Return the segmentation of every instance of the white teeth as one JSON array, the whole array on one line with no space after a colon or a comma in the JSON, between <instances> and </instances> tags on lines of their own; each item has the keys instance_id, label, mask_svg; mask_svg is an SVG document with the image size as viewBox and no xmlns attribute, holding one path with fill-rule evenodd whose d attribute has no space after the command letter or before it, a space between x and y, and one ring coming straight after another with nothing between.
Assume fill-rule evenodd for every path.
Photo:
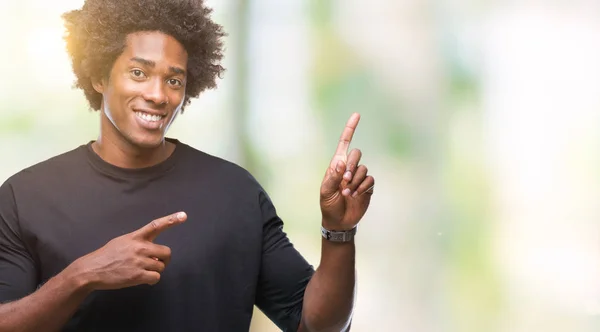
<instances>
[{"instance_id":1,"label":"white teeth","mask_svg":"<svg viewBox=\"0 0 600 332\"><path fill-rule=\"evenodd\" d=\"M147 121L154 122L158 121L162 119L162 116L158 115L151 115L146 113L140 112L136 112L135 115Z\"/></svg>"}]
</instances>

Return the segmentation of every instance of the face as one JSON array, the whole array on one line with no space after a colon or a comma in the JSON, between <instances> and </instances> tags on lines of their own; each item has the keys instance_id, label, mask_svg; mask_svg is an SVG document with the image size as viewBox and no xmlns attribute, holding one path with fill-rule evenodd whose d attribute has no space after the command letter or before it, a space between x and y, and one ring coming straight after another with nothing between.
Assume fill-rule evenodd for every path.
<instances>
[{"instance_id":1,"label":"face","mask_svg":"<svg viewBox=\"0 0 600 332\"><path fill-rule=\"evenodd\" d=\"M103 125L101 134L104 139L112 139L123 140L127 143L140 148L150 148L158 146L163 142L167 130L181 109L185 96L186 72L188 55L182 45L174 38L160 32L139 32L128 35L124 52L117 58L110 72L110 77L94 83L94 88L103 95L103 99L101 108Z\"/></svg>"}]
</instances>

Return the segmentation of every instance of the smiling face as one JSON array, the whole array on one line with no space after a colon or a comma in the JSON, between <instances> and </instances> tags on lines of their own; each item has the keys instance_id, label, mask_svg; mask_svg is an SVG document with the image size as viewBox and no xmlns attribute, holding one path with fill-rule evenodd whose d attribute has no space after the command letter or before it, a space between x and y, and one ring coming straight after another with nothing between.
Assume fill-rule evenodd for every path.
<instances>
[{"instance_id":1,"label":"smiling face","mask_svg":"<svg viewBox=\"0 0 600 332\"><path fill-rule=\"evenodd\" d=\"M93 83L95 90L102 94L102 127L101 134L102 138L114 141L119 141L138 148L150 148L159 146L163 142L166 132L181 109L185 98L186 72L188 56L182 45L175 38L160 32L137 32L127 36L125 50L115 61L108 78Z\"/></svg>"}]
</instances>

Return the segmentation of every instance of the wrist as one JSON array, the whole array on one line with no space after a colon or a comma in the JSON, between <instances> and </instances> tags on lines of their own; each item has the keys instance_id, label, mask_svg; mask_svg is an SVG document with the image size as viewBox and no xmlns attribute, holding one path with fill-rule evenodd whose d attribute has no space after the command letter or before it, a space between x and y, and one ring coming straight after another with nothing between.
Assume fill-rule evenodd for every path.
<instances>
[{"instance_id":1,"label":"wrist","mask_svg":"<svg viewBox=\"0 0 600 332\"><path fill-rule=\"evenodd\" d=\"M81 267L78 260L75 261L65 269L63 277L64 281L70 285L75 292L91 293L94 289L95 282L93 277L90 273L86 273L84 268Z\"/></svg>"},{"instance_id":2,"label":"wrist","mask_svg":"<svg viewBox=\"0 0 600 332\"><path fill-rule=\"evenodd\" d=\"M358 224L352 225L346 225L342 223L338 222L331 221L323 219L322 222L321 226L326 229L332 231L350 231L356 228Z\"/></svg>"}]
</instances>

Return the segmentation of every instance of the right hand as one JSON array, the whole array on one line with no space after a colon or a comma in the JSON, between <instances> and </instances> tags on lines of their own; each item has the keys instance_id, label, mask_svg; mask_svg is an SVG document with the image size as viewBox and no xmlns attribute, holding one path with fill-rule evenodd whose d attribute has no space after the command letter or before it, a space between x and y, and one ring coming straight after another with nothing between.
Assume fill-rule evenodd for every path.
<instances>
[{"instance_id":1,"label":"right hand","mask_svg":"<svg viewBox=\"0 0 600 332\"><path fill-rule=\"evenodd\" d=\"M163 231L175 225L183 223L187 219L187 215L183 211L154 220L136 231L115 238L99 249L76 260L70 267L75 270L76 275L81 276L86 284L93 290L119 289L143 284L154 285L160 280L161 274L170 260L171 252L169 247L153 243L154 239Z\"/></svg>"}]
</instances>

